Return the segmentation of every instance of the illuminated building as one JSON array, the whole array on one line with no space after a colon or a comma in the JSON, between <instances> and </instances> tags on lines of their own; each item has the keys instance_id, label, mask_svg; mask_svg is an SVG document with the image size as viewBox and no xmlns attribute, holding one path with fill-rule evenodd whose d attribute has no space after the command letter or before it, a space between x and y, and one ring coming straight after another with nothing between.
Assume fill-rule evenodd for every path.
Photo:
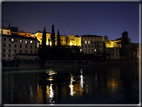
<instances>
[{"instance_id":1,"label":"illuminated building","mask_svg":"<svg viewBox=\"0 0 142 107\"><path fill-rule=\"evenodd\" d=\"M8 29L0 29L0 34L11 35L11 31Z\"/></svg>"},{"instance_id":2,"label":"illuminated building","mask_svg":"<svg viewBox=\"0 0 142 107\"><path fill-rule=\"evenodd\" d=\"M81 46L81 37L80 37L76 35L68 35L67 38L67 45L74 46Z\"/></svg>"},{"instance_id":3,"label":"illuminated building","mask_svg":"<svg viewBox=\"0 0 142 107\"><path fill-rule=\"evenodd\" d=\"M103 42L102 38L104 38L102 36L90 35L84 35L82 36L81 37L81 46L84 54L98 54L103 53L104 47L103 46Z\"/></svg>"},{"instance_id":4,"label":"illuminated building","mask_svg":"<svg viewBox=\"0 0 142 107\"><path fill-rule=\"evenodd\" d=\"M38 58L38 54L37 56L38 50L38 40L35 38L20 36L12 34L13 35L4 35L3 33L2 38L2 60L13 60L14 58L25 59L34 59Z\"/></svg>"},{"instance_id":5,"label":"illuminated building","mask_svg":"<svg viewBox=\"0 0 142 107\"><path fill-rule=\"evenodd\" d=\"M31 36L33 36L37 38L37 39L40 43L41 46L42 42L42 38L43 32L38 31L36 34L32 34ZM52 45L51 38L51 33L48 33L47 31L46 36L46 45L50 45L51 46ZM64 36L60 35L60 41L61 45L66 45L66 36ZM57 45L57 34L55 34L55 45Z\"/></svg>"}]
</instances>

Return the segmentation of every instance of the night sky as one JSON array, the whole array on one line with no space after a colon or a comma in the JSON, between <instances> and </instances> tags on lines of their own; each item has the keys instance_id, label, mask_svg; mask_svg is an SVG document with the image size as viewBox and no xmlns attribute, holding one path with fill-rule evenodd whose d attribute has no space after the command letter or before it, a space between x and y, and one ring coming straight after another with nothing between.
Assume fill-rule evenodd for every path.
<instances>
[{"instance_id":1,"label":"night sky","mask_svg":"<svg viewBox=\"0 0 142 107\"><path fill-rule=\"evenodd\" d=\"M128 2L124 3L113 3L109 2L107 3L99 2L101 3L93 2L61 2L60 3L54 2L52 3L50 2L2 2L2 19L5 20L12 21L11 26L19 27L19 30L23 30L28 32L35 33L38 31L43 31L44 27L46 27L46 32L51 32L51 28L53 23L55 26L55 33L57 33L58 28L59 30L61 35L66 35L66 36L70 34L79 35L97 35L102 36L107 35L111 41L112 40L113 40L121 37L122 32L127 31L129 35L128 35L132 42L137 43L139 42L139 3L132 3ZM2 25L4 26L8 26L9 22L3 21Z\"/></svg>"}]
</instances>

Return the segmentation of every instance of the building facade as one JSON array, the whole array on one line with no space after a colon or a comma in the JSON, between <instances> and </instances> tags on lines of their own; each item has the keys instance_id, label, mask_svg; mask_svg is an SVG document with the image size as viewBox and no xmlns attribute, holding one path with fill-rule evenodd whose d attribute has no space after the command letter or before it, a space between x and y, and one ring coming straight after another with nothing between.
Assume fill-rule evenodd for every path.
<instances>
[{"instance_id":1,"label":"building facade","mask_svg":"<svg viewBox=\"0 0 142 107\"><path fill-rule=\"evenodd\" d=\"M90 35L85 35L81 36L81 47L84 54L93 54L100 55L104 52L103 39L102 41L103 37L102 36Z\"/></svg>"},{"instance_id":2,"label":"building facade","mask_svg":"<svg viewBox=\"0 0 142 107\"><path fill-rule=\"evenodd\" d=\"M120 53L119 55L120 48L106 48L106 59L119 59L120 57Z\"/></svg>"},{"instance_id":3,"label":"building facade","mask_svg":"<svg viewBox=\"0 0 142 107\"><path fill-rule=\"evenodd\" d=\"M14 60L12 59L16 58L16 53L17 55L17 56L24 53L27 54L36 54L38 53L38 49L39 43L37 39L35 38L22 36L11 34L13 35L4 35L3 33L2 38L2 60ZM33 56L32 60L33 59L38 56L33 55ZM26 59L28 59L28 56L23 57Z\"/></svg>"},{"instance_id":4,"label":"building facade","mask_svg":"<svg viewBox=\"0 0 142 107\"><path fill-rule=\"evenodd\" d=\"M81 46L81 37L80 37L76 35L68 35L67 38L67 45L72 46Z\"/></svg>"},{"instance_id":5,"label":"building facade","mask_svg":"<svg viewBox=\"0 0 142 107\"><path fill-rule=\"evenodd\" d=\"M38 31L38 32L35 33L37 34L33 34L30 36L37 38L37 39L40 43L40 46L42 44L42 40L43 32ZM51 33L48 33L47 31L46 36L46 45L48 45L52 46L51 37ZM64 36L60 35L60 41L61 45L66 45L66 36ZM57 45L57 34L55 34L55 45Z\"/></svg>"}]
</instances>

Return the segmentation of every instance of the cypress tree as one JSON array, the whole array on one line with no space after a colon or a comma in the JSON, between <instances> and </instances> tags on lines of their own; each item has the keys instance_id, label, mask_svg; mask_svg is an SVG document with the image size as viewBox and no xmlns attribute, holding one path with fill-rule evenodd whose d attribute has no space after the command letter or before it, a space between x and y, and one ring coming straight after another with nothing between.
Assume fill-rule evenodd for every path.
<instances>
[{"instance_id":1,"label":"cypress tree","mask_svg":"<svg viewBox=\"0 0 142 107\"><path fill-rule=\"evenodd\" d=\"M51 36L52 46L55 46L55 34L54 29L54 25L52 25L52 31Z\"/></svg>"},{"instance_id":2,"label":"cypress tree","mask_svg":"<svg viewBox=\"0 0 142 107\"><path fill-rule=\"evenodd\" d=\"M45 48L46 44L46 30L44 26L44 29L42 39L42 47Z\"/></svg>"},{"instance_id":3,"label":"cypress tree","mask_svg":"<svg viewBox=\"0 0 142 107\"><path fill-rule=\"evenodd\" d=\"M57 45L59 48L61 44L60 41L60 36L59 31L58 29L57 40Z\"/></svg>"}]
</instances>

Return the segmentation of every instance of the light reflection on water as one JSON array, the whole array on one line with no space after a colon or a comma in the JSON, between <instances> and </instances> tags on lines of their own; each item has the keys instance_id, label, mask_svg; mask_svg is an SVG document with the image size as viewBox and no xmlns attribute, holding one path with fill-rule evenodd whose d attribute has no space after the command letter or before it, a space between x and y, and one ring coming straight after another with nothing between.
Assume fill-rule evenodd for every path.
<instances>
[{"instance_id":1,"label":"light reflection on water","mask_svg":"<svg viewBox=\"0 0 142 107\"><path fill-rule=\"evenodd\" d=\"M65 72L58 71L58 70L51 75L51 72L46 72L14 73L3 73L3 77L2 79L3 85L2 89L3 93L3 102L5 103L20 104L41 104L45 103L50 104L63 104L78 103L76 104L83 103L91 104L116 103L137 103L138 101L138 67L130 66L132 67L118 66L111 66L109 67L104 67L93 69L90 68L86 69L76 69L78 70L72 69L69 73L67 69Z\"/></svg>"}]
</instances>

